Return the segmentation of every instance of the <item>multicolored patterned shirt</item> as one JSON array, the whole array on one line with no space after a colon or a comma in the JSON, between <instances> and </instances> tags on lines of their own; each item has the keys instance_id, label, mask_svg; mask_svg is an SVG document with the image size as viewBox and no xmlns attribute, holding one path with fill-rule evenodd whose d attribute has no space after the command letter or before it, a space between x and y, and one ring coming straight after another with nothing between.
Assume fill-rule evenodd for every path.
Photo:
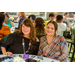
<instances>
[{"instance_id":1,"label":"multicolored patterned shirt","mask_svg":"<svg viewBox=\"0 0 75 75\"><path fill-rule=\"evenodd\" d=\"M39 56L43 56L47 57L58 60L63 61L67 61L68 57L68 46L66 41L64 37L62 36L56 35L53 39L50 44L48 44L46 36L42 37L41 36L40 43L38 54Z\"/></svg>"}]
</instances>

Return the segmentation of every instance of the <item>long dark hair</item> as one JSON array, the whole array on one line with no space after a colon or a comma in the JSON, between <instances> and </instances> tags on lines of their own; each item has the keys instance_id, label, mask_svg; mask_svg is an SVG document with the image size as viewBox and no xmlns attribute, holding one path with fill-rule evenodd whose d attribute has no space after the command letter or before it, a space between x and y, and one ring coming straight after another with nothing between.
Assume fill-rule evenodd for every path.
<instances>
[{"instance_id":1,"label":"long dark hair","mask_svg":"<svg viewBox=\"0 0 75 75\"><path fill-rule=\"evenodd\" d=\"M27 19L23 20L23 21L20 26L20 29L17 31L20 36L24 36L24 34L22 32L22 25L25 24L23 25L27 26L31 28L30 30L30 34L29 34L31 46L31 48L30 46L31 50L35 50L36 46L35 47L36 43L36 32L34 27L33 24L30 19Z\"/></svg>"},{"instance_id":2,"label":"long dark hair","mask_svg":"<svg viewBox=\"0 0 75 75\"><path fill-rule=\"evenodd\" d=\"M36 31L38 28L38 34L45 34L45 32L44 25L45 27L43 19L40 17L39 17L35 19L36 26L35 24Z\"/></svg>"}]
</instances>

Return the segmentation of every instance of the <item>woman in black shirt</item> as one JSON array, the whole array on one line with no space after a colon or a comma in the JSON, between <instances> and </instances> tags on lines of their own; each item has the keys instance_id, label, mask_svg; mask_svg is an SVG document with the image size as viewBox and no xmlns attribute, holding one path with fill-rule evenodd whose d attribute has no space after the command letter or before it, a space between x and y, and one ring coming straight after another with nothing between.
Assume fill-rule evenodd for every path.
<instances>
[{"instance_id":1,"label":"woman in black shirt","mask_svg":"<svg viewBox=\"0 0 75 75\"><path fill-rule=\"evenodd\" d=\"M29 19L27 19L23 21L20 26L20 29L12 34L10 34L7 38L7 40L3 43L2 44L2 48L1 46L3 54L8 55L12 56L10 55L15 54L24 54L24 53L28 54L32 54L37 55L37 54L39 47L39 41L36 37L35 29L32 23Z\"/></svg>"}]
</instances>

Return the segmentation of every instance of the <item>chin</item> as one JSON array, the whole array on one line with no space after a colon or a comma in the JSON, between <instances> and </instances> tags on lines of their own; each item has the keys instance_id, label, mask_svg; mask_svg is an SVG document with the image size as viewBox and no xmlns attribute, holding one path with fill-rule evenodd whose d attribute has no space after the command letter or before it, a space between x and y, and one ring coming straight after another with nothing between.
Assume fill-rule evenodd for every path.
<instances>
[{"instance_id":1,"label":"chin","mask_svg":"<svg viewBox=\"0 0 75 75\"><path fill-rule=\"evenodd\" d=\"M30 33L25 33L23 34L28 35Z\"/></svg>"},{"instance_id":2,"label":"chin","mask_svg":"<svg viewBox=\"0 0 75 75\"><path fill-rule=\"evenodd\" d=\"M53 34L52 34L48 34L46 35L53 36Z\"/></svg>"}]
</instances>

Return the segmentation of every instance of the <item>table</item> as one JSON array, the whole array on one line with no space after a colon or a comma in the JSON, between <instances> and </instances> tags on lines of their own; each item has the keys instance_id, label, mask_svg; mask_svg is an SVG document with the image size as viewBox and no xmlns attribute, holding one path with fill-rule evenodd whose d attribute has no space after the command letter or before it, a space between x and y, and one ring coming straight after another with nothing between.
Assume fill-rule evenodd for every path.
<instances>
[{"instance_id":1,"label":"table","mask_svg":"<svg viewBox=\"0 0 75 75\"><path fill-rule=\"evenodd\" d=\"M57 60L46 57L43 57L42 63L43 62L60 62L58 61ZM31 58L31 56L36 56L32 59L36 59L34 60L39 59L37 57L39 56L35 55L29 55L29 58ZM14 55L10 57L17 56L21 55L23 57L24 54L12 54ZM0 58L3 57L7 56L5 55L0 55Z\"/></svg>"}]
</instances>

